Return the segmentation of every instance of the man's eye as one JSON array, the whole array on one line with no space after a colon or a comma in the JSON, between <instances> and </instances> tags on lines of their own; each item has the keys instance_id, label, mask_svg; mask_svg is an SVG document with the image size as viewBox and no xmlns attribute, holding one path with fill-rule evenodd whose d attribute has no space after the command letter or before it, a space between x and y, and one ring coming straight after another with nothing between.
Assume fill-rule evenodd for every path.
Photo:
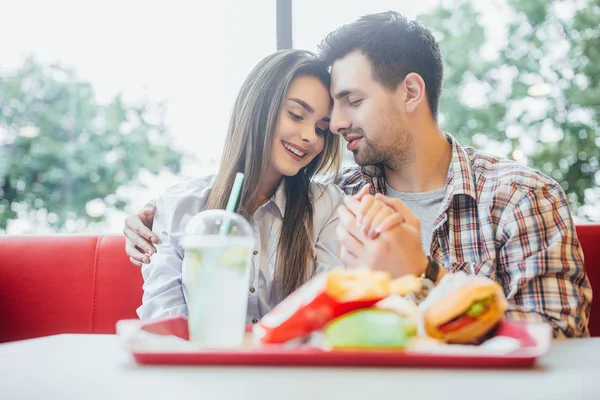
<instances>
[{"instance_id":1,"label":"man's eye","mask_svg":"<svg viewBox=\"0 0 600 400\"><path fill-rule=\"evenodd\" d=\"M295 121L302 121L303 119L304 118L290 111L288 111L289 116Z\"/></svg>"},{"instance_id":2,"label":"man's eye","mask_svg":"<svg viewBox=\"0 0 600 400\"><path fill-rule=\"evenodd\" d=\"M364 99L358 99L356 100L349 100L349 105L355 107L361 104L363 100Z\"/></svg>"}]
</instances>

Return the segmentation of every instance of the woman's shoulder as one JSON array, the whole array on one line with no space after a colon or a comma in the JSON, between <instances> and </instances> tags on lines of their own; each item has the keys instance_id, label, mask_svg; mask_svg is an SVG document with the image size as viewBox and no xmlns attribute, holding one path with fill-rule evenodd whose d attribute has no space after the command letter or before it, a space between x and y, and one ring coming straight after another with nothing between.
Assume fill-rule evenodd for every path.
<instances>
[{"instance_id":1,"label":"woman's shoulder","mask_svg":"<svg viewBox=\"0 0 600 400\"><path fill-rule=\"evenodd\" d=\"M176 223L182 216L193 215L202 210L214 182L215 176L206 176L195 179L187 179L169 187L161 194L157 200L156 218L164 218L167 220L172 219Z\"/></svg>"},{"instance_id":2,"label":"woman's shoulder","mask_svg":"<svg viewBox=\"0 0 600 400\"><path fill-rule=\"evenodd\" d=\"M214 183L215 175L209 175L200 178L190 179L186 179L167 188L162 195L163 198L168 199L177 199L191 197L206 197L208 194Z\"/></svg>"}]
</instances>

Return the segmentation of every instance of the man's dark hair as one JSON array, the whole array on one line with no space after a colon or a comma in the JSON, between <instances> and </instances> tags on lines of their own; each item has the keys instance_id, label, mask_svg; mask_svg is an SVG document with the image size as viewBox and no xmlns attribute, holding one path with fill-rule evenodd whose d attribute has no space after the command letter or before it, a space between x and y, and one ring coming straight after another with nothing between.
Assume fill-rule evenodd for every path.
<instances>
[{"instance_id":1,"label":"man's dark hair","mask_svg":"<svg viewBox=\"0 0 600 400\"><path fill-rule=\"evenodd\" d=\"M429 30L416 21L410 21L400 13L392 11L366 15L361 17L353 23L347 24L328 34L318 47L320 57L330 66L337 60L354 51L360 51L369 59L372 65L373 78L391 90L395 90L408 74L412 72L419 74L425 82L427 97L433 118L437 119L438 108L443 78L443 64L438 43Z\"/></svg>"}]
</instances>

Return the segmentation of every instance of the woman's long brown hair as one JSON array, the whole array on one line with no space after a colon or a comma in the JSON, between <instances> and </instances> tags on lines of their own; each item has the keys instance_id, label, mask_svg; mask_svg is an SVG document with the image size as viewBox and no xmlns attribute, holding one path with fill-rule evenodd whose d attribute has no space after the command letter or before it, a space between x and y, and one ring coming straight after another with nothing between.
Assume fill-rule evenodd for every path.
<instances>
[{"instance_id":1,"label":"woman's long brown hair","mask_svg":"<svg viewBox=\"0 0 600 400\"><path fill-rule=\"evenodd\" d=\"M315 76L329 89L330 76L326 66L311 52L299 50L284 50L265 57L250 73L239 92L233 108L219 171L204 209L225 209L236 172L243 172L245 176L238 203L237 212L249 219L257 198L261 180L269 165L274 133L287 91L295 78L299 76ZM278 245L276 269L272 290L280 289L281 297L273 300L280 301L313 276L315 271L315 255L311 237L313 212L312 202L317 201L309 196L310 181L317 175L335 177L340 165L340 137L327 132L325 136L325 145L323 151L296 175L284 177L286 201L285 213Z\"/></svg>"}]
</instances>

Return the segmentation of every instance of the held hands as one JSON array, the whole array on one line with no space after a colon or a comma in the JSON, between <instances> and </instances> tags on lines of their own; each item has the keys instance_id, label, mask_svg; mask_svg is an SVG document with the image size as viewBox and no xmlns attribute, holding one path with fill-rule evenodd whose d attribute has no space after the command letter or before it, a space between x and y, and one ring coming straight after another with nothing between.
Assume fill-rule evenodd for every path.
<instances>
[{"instance_id":1,"label":"held hands","mask_svg":"<svg viewBox=\"0 0 600 400\"><path fill-rule=\"evenodd\" d=\"M378 237L380 233L387 231L403 223L403 216L385 203L386 198L380 194L373 196L368 193L368 185L354 197L360 202L356 216L356 222L358 227L367 238L374 239Z\"/></svg>"},{"instance_id":2,"label":"held hands","mask_svg":"<svg viewBox=\"0 0 600 400\"><path fill-rule=\"evenodd\" d=\"M366 185L356 196L347 196L344 200L345 204L338 209L338 214L341 222L337 232L342 246L341 260L350 268L367 267L388 271L394 277L402 276L408 274L420 275L426 268L428 260L422 249L419 219L398 199L392 199L380 194L373 196L367 193L369 189Z\"/></svg>"}]
</instances>

